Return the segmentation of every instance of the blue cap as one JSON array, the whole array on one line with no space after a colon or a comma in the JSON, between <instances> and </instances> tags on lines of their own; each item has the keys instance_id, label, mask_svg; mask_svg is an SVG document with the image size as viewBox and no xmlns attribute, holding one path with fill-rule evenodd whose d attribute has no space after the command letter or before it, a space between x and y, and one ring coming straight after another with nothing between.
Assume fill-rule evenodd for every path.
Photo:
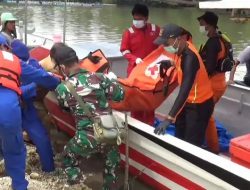
<instances>
[{"instance_id":1,"label":"blue cap","mask_svg":"<svg viewBox=\"0 0 250 190\"><path fill-rule=\"evenodd\" d=\"M29 52L29 50L27 46L19 40L15 40L11 43L12 53L15 55L20 59L23 61L26 61L24 62L28 61L29 57L30 57Z\"/></svg>"},{"instance_id":2,"label":"blue cap","mask_svg":"<svg viewBox=\"0 0 250 190\"><path fill-rule=\"evenodd\" d=\"M0 35L0 45L5 45L9 46L7 41L6 37L1 34Z\"/></svg>"}]
</instances>

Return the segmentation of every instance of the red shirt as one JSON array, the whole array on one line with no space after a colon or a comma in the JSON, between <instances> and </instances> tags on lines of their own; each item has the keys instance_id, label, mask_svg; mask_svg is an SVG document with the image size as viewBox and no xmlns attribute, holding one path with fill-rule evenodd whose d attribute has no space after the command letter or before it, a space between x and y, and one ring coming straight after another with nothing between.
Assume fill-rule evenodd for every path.
<instances>
[{"instance_id":1,"label":"red shirt","mask_svg":"<svg viewBox=\"0 0 250 190\"><path fill-rule=\"evenodd\" d=\"M145 28L138 29L133 26L127 29L123 34L120 51L123 55L128 61L129 62L127 70L128 76L130 73L136 65L135 61L136 61L137 57L143 59L144 58L154 50L158 47L158 46L153 43L155 39L159 36L160 28L157 26L153 24L148 23Z\"/></svg>"}]
</instances>

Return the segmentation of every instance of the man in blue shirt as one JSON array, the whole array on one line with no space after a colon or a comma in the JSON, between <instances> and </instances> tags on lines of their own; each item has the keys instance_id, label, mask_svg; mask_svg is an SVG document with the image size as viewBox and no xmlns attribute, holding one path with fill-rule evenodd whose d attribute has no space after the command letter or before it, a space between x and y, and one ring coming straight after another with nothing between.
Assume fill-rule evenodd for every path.
<instances>
[{"instance_id":1,"label":"man in blue shirt","mask_svg":"<svg viewBox=\"0 0 250 190\"><path fill-rule=\"evenodd\" d=\"M18 73L11 71L17 68L9 66L12 68L8 70L0 68L0 73L8 73L4 76L14 76L15 82L13 82L13 77L4 77L0 80L8 79L6 83L1 83L0 88L0 108L1 112L0 117L0 137L1 149L4 160L5 165L5 169L7 173L12 179L12 188L15 190L27 190L28 182L25 178L25 171L26 149L23 141L22 130L22 120L20 102L20 97L21 93L24 96L32 94L35 88L36 84L43 86L43 87L52 89L55 88L60 81L56 78L52 76L42 69L38 69L22 61L20 62L17 57L10 53L5 50L9 49L6 39L0 35L0 52L2 61L1 62L3 66L9 67L6 65L14 63L19 69L17 69ZM28 85L20 87L19 75L23 81L26 81Z\"/></svg>"},{"instance_id":2,"label":"man in blue shirt","mask_svg":"<svg viewBox=\"0 0 250 190\"><path fill-rule=\"evenodd\" d=\"M29 93L28 96L23 96L24 104L25 106L22 107L22 125L23 129L27 132L30 138L35 145L41 161L42 170L46 172L50 172L54 170L54 164L52 147L50 141L49 137L45 128L41 120L38 115L37 111L33 104L34 98L36 95L36 88L37 84L33 82L31 83L29 82L29 78L21 77L21 81L22 85L34 85L33 92ZM38 71L36 75L41 75L38 73L46 73L40 65L37 60L30 58L29 52L27 47L19 40L14 40L11 44L12 53L17 56L20 60L33 67ZM51 90L55 88L58 84L58 79L53 83L47 84L43 84L44 87ZM23 73L30 73L29 67L26 68L23 64Z\"/></svg>"}]
</instances>

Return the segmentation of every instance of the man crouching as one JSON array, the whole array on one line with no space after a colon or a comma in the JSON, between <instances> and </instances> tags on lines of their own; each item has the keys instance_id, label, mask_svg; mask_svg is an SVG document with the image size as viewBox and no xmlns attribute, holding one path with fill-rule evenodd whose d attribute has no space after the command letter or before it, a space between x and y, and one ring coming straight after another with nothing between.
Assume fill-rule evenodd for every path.
<instances>
[{"instance_id":1,"label":"man crouching","mask_svg":"<svg viewBox=\"0 0 250 190\"><path fill-rule=\"evenodd\" d=\"M64 158L63 162L65 167L65 171L68 177L68 181L72 184L79 182L79 178L80 170L77 158L77 156L88 157L97 152L103 152L105 155L105 166L103 174L104 181L103 188L105 190L110 189L117 181L116 169L120 161L120 156L118 151L118 147L116 144L108 145L99 142L95 139L93 127L95 117L109 114L111 110L107 100L111 99L114 101L121 101L124 97L124 93L123 88L115 81L116 77L113 73L105 75L101 73L92 73L80 68L78 58L74 50L64 44L60 43L53 46L50 52L50 55L52 60L58 68L60 73L66 78L66 81L61 83L56 90L58 102L61 106L70 110L71 114L75 117L76 125L76 129L75 136L68 142L64 148Z\"/></svg>"}]
</instances>

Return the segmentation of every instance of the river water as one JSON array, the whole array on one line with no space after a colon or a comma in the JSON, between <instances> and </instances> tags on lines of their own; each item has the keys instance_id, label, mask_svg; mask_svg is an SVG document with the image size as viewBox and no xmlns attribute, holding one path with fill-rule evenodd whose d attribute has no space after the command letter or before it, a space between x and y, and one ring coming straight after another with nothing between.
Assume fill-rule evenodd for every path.
<instances>
[{"instance_id":1,"label":"river water","mask_svg":"<svg viewBox=\"0 0 250 190\"><path fill-rule=\"evenodd\" d=\"M121 38L123 31L131 25L132 21L131 11L132 7L125 6L108 5L110 6L102 6L101 8L89 7L78 7L72 6L67 8L66 42L82 49L82 55L86 54L89 50L93 50L99 48L103 49L107 56L116 56L121 55L119 49ZM194 43L198 46L207 39L199 31L199 26L196 18L204 12L196 8L151 8L150 9L150 22L157 24L161 26L167 23L175 23L182 26L191 32L194 38ZM36 29L35 34L51 38L54 34L63 34L63 23L64 7L60 6L42 6L28 6L28 22L34 24ZM230 20L228 14L219 14L219 28L230 37L234 45L236 54L250 43L250 31L247 23L236 23ZM15 14L20 20L24 20L24 6L8 5L4 5L0 6L0 12L9 11Z\"/></svg>"}]
</instances>

